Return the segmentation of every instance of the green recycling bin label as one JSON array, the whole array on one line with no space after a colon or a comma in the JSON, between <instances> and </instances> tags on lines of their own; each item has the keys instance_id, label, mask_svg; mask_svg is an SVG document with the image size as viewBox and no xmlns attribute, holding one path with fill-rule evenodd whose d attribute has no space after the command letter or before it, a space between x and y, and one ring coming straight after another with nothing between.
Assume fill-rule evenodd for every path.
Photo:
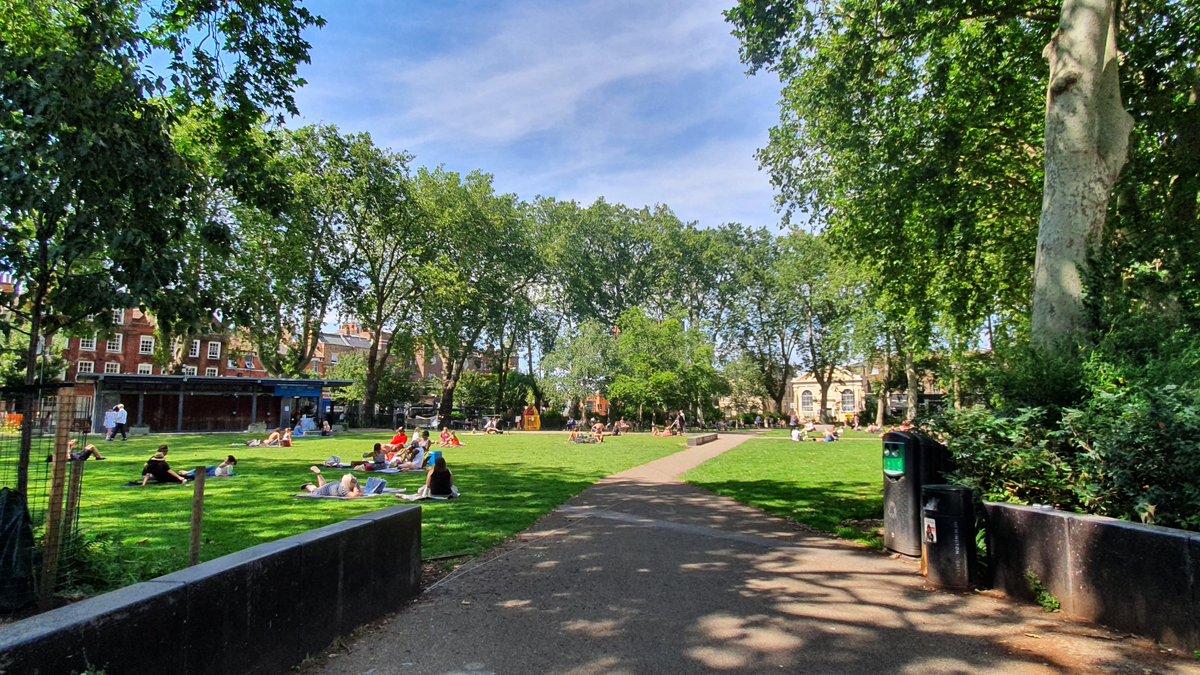
<instances>
[{"instance_id":1,"label":"green recycling bin label","mask_svg":"<svg viewBox=\"0 0 1200 675\"><path fill-rule=\"evenodd\" d=\"M900 477L904 475L905 469L904 457L906 444L902 442L889 441L883 443L883 468L885 476L894 477Z\"/></svg>"}]
</instances>

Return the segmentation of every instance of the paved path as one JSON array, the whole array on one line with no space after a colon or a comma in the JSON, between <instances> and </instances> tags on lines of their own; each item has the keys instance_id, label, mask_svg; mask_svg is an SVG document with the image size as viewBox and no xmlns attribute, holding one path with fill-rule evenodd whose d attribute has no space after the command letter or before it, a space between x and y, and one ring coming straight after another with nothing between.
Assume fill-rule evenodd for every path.
<instances>
[{"instance_id":1,"label":"paved path","mask_svg":"<svg viewBox=\"0 0 1200 675\"><path fill-rule=\"evenodd\" d=\"M988 595L935 592L925 587L914 562L860 549L849 543L802 531L783 520L679 482L679 475L746 440L746 436L724 436L717 442L687 450L609 478L577 496L504 547L464 566L427 589L419 601L364 631L306 673L698 673L702 672L887 673L1197 672L1188 660L1161 654L1148 643Z\"/></svg>"}]
</instances>

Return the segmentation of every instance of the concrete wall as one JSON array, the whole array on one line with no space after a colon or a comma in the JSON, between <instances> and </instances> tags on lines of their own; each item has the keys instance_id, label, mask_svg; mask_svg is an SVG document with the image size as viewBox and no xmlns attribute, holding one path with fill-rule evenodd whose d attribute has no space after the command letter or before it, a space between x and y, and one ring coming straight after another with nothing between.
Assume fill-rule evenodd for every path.
<instances>
[{"instance_id":1,"label":"concrete wall","mask_svg":"<svg viewBox=\"0 0 1200 675\"><path fill-rule=\"evenodd\" d=\"M1132 523L1113 519L1031 507L988 503L986 508L995 587L1017 597L1033 598L1024 574L1028 571L1035 573L1049 592L1056 596L1066 614L1157 639L1166 645L1189 650L1200 649L1200 533Z\"/></svg>"},{"instance_id":2,"label":"concrete wall","mask_svg":"<svg viewBox=\"0 0 1200 675\"><path fill-rule=\"evenodd\" d=\"M283 673L342 634L394 611L421 591L420 507L400 506L363 515L309 532L259 546L4 626L0 628L0 672L40 674L84 672L89 666L112 673Z\"/></svg>"}]
</instances>

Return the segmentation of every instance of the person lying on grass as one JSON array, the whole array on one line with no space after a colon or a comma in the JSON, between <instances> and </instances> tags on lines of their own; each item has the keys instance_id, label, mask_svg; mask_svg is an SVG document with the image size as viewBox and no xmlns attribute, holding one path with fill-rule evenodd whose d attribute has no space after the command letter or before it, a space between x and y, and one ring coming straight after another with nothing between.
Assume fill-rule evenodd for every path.
<instances>
[{"instance_id":1,"label":"person lying on grass","mask_svg":"<svg viewBox=\"0 0 1200 675\"><path fill-rule=\"evenodd\" d=\"M157 483L177 483L182 484L186 483L186 479L171 469L169 464L165 459L168 452L168 446L164 444L159 447L158 451L147 461L142 470L143 477L141 485L145 486L152 480Z\"/></svg>"},{"instance_id":2,"label":"person lying on grass","mask_svg":"<svg viewBox=\"0 0 1200 675\"><path fill-rule=\"evenodd\" d=\"M215 467L206 467L205 474L208 477L227 477L233 475L233 469L237 463L237 459L232 455L228 455L226 459ZM195 480L195 470L181 474L188 480Z\"/></svg>"},{"instance_id":3,"label":"person lying on grass","mask_svg":"<svg viewBox=\"0 0 1200 675\"><path fill-rule=\"evenodd\" d=\"M384 469L388 467L387 454L382 443L375 443L371 452L362 454L364 458L369 458L369 461L357 462L351 465L352 470L374 471Z\"/></svg>"},{"instance_id":4,"label":"person lying on grass","mask_svg":"<svg viewBox=\"0 0 1200 675\"><path fill-rule=\"evenodd\" d=\"M249 447L277 447L280 445L282 438L282 428L275 428L267 438L262 440L253 439L244 444Z\"/></svg>"},{"instance_id":5,"label":"person lying on grass","mask_svg":"<svg viewBox=\"0 0 1200 675\"><path fill-rule=\"evenodd\" d=\"M95 445L91 444L85 445L83 451L77 451L79 441L75 439L68 440L68 454L71 460L77 460L84 461L93 456L98 461L107 459L99 453Z\"/></svg>"},{"instance_id":6,"label":"person lying on grass","mask_svg":"<svg viewBox=\"0 0 1200 675\"><path fill-rule=\"evenodd\" d=\"M316 474L316 484L308 483L302 486L303 491L320 496L347 498L359 498L364 496L360 485L355 477L351 474L346 474L337 482L327 482L318 466L311 466L309 470Z\"/></svg>"},{"instance_id":7,"label":"person lying on grass","mask_svg":"<svg viewBox=\"0 0 1200 675\"><path fill-rule=\"evenodd\" d=\"M412 495L396 495L400 498L410 501L429 498L450 498L457 497L459 493L457 488L454 484L453 475L449 470L443 456L437 456L434 465L429 468L425 484Z\"/></svg>"}]
</instances>

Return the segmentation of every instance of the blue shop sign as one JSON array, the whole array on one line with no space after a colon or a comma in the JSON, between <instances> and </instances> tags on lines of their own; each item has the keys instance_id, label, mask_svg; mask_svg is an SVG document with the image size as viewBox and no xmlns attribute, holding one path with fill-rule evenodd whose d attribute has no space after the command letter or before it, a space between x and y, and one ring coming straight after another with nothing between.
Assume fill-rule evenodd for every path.
<instances>
[{"instance_id":1,"label":"blue shop sign","mask_svg":"<svg viewBox=\"0 0 1200 675\"><path fill-rule=\"evenodd\" d=\"M300 384L294 385L275 385L275 397L298 397L302 398L317 397L321 397L322 387L318 385Z\"/></svg>"}]
</instances>

